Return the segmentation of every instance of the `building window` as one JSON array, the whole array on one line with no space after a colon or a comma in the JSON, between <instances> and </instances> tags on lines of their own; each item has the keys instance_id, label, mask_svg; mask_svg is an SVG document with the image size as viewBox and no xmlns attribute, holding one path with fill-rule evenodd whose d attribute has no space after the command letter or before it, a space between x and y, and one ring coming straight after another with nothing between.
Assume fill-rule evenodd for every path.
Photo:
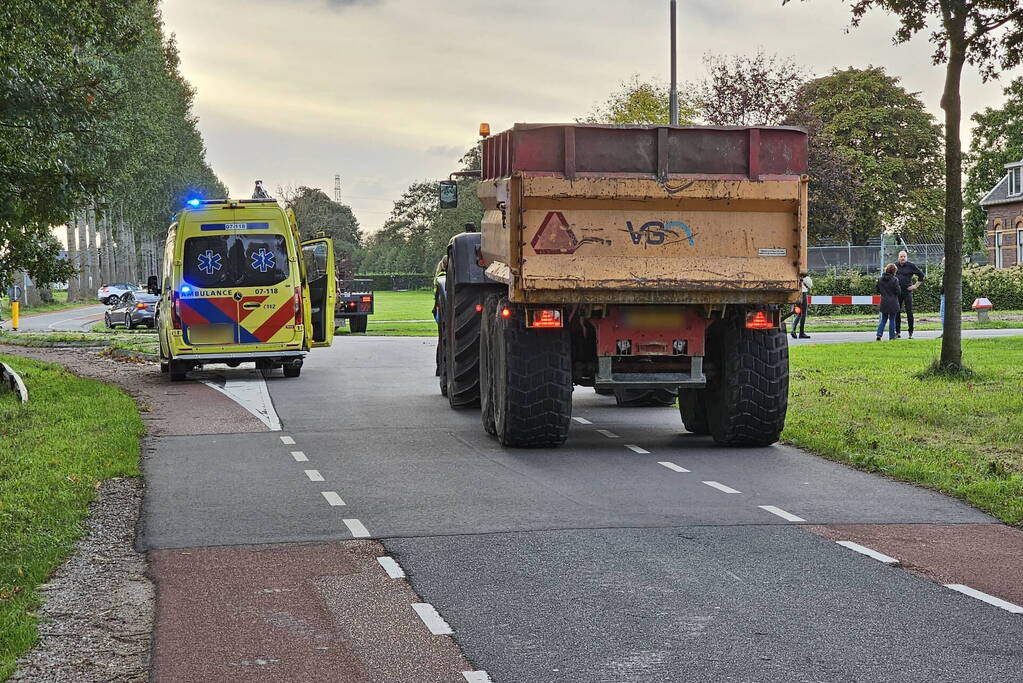
<instances>
[{"instance_id":1,"label":"building window","mask_svg":"<svg viewBox=\"0 0 1023 683\"><path fill-rule=\"evenodd\" d=\"M1008 195L1013 196L1023 194L1023 167L1017 167L1009 169L1008 176L1009 180L1008 187Z\"/></svg>"},{"instance_id":2,"label":"building window","mask_svg":"<svg viewBox=\"0 0 1023 683\"><path fill-rule=\"evenodd\" d=\"M1000 232L995 234L995 266L998 268L1004 268L1003 240L1003 233Z\"/></svg>"}]
</instances>

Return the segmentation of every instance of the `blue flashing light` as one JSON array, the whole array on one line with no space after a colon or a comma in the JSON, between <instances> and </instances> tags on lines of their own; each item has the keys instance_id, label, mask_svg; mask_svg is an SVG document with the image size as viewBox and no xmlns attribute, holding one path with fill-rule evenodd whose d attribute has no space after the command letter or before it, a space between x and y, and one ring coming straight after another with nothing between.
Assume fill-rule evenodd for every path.
<instances>
[{"instance_id":1,"label":"blue flashing light","mask_svg":"<svg viewBox=\"0 0 1023 683\"><path fill-rule=\"evenodd\" d=\"M193 199L189 199L186 203L190 206L194 208L196 208L200 206L202 201L198 198L191 198Z\"/></svg>"},{"instance_id":2,"label":"blue flashing light","mask_svg":"<svg viewBox=\"0 0 1023 683\"><path fill-rule=\"evenodd\" d=\"M189 286L185 285L181 287L181 293L183 294L187 294L191 292L191 288Z\"/></svg>"}]
</instances>

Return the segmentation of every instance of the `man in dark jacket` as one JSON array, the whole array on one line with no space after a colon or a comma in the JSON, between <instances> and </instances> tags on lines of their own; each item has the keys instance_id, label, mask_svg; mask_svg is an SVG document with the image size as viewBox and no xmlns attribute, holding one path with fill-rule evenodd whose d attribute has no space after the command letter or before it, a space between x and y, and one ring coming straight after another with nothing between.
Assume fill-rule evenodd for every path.
<instances>
[{"instance_id":1,"label":"man in dark jacket","mask_svg":"<svg viewBox=\"0 0 1023 683\"><path fill-rule=\"evenodd\" d=\"M913 290L919 287L925 278L924 273L912 263L908 261L908 253L904 250L899 252L896 276L900 284L899 305L899 312L896 318L896 338L901 337L901 314L903 307L906 312L908 327L908 337L912 340L914 328L913 303ZM918 278L917 283L912 282L914 275Z\"/></svg>"}]
</instances>

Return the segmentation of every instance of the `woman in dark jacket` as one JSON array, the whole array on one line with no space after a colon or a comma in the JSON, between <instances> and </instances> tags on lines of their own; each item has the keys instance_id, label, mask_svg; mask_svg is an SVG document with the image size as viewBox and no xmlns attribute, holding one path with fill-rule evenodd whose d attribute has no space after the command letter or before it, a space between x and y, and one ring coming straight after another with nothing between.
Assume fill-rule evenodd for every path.
<instances>
[{"instance_id":1,"label":"woman in dark jacket","mask_svg":"<svg viewBox=\"0 0 1023 683\"><path fill-rule=\"evenodd\" d=\"M895 325L900 309L899 295L902 289L896 276L897 267L893 264L889 264L885 269L884 273L876 284L876 289L880 296L880 321L877 329L876 340L880 341L886 324L889 329L889 341L895 338Z\"/></svg>"}]
</instances>

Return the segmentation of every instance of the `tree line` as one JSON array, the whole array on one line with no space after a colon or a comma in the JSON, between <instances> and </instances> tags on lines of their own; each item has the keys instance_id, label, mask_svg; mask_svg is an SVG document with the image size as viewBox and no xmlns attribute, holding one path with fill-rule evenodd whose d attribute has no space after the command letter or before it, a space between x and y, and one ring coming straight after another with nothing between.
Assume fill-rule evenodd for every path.
<instances>
[{"instance_id":1,"label":"tree line","mask_svg":"<svg viewBox=\"0 0 1023 683\"><path fill-rule=\"evenodd\" d=\"M192 107L194 90L181 75L175 37L165 35L157 0L6 0L0 4L0 197L0 286L6 288L18 271L25 270L38 283L69 282L69 300L93 298L98 285L117 281L138 282L157 272L168 221L189 196L227 196L227 190L205 160L205 148ZM62 246L51 229L66 226L67 259L57 258Z\"/></svg>"}]
</instances>

